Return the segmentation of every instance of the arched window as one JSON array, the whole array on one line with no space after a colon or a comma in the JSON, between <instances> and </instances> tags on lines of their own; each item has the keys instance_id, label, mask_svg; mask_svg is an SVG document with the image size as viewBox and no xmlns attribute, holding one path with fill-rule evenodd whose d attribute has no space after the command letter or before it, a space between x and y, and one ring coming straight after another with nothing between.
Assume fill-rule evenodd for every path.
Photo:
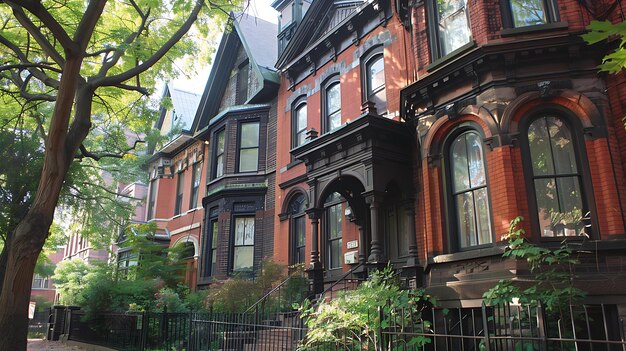
<instances>
[{"instance_id":1,"label":"arched window","mask_svg":"<svg viewBox=\"0 0 626 351\"><path fill-rule=\"evenodd\" d=\"M332 80L326 87L324 91L324 127L324 132L331 132L341 126L341 100L340 85L339 80Z\"/></svg>"},{"instance_id":2,"label":"arched window","mask_svg":"<svg viewBox=\"0 0 626 351\"><path fill-rule=\"evenodd\" d=\"M290 244L291 248L290 257L290 264L301 264L305 263L306 225L306 219L305 215L306 203L305 195L301 194L295 197L290 203L288 208L288 212L290 216Z\"/></svg>"},{"instance_id":3,"label":"arched window","mask_svg":"<svg viewBox=\"0 0 626 351\"><path fill-rule=\"evenodd\" d=\"M457 239L457 248L462 249L492 243L493 239L487 184L487 174L485 165L482 138L476 131L471 130L462 133L454 138L449 147L449 162L451 181L451 200L454 209L452 216L456 225Z\"/></svg>"},{"instance_id":4,"label":"arched window","mask_svg":"<svg viewBox=\"0 0 626 351\"><path fill-rule=\"evenodd\" d=\"M539 229L541 237L557 237L582 235L584 228L583 218L586 212L585 204L581 189L581 168L577 161L577 151L571 129L564 120L557 116L548 114L535 119L529 124L527 134L528 146L532 177L531 180Z\"/></svg>"},{"instance_id":5,"label":"arched window","mask_svg":"<svg viewBox=\"0 0 626 351\"><path fill-rule=\"evenodd\" d=\"M382 53L378 53L367 59L365 66L365 73L366 79L365 83L366 97L367 100L374 103L378 114L386 114L387 104L385 84L384 58Z\"/></svg>"},{"instance_id":6,"label":"arched window","mask_svg":"<svg viewBox=\"0 0 626 351\"><path fill-rule=\"evenodd\" d=\"M307 126L307 105L305 99L297 103L292 110L292 147L296 147L304 144L306 136Z\"/></svg>"},{"instance_id":7,"label":"arched window","mask_svg":"<svg viewBox=\"0 0 626 351\"><path fill-rule=\"evenodd\" d=\"M342 221L343 217L342 206L342 200L340 194L336 192L330 195L329 195L325 202L324 222L326 245L326 270L340 269L342 266Z\"/></svg>"}]
</instances>

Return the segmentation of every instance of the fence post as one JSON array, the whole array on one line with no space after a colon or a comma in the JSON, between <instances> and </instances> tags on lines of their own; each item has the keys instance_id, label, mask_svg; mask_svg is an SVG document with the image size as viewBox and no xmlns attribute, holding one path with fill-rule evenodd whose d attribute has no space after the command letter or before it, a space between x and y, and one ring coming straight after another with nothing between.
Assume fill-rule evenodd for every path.
<instances>
[{"instance_id":1,"label":"fence post","mask_svg":"<svg viewBox=\"0 0 626 351\"><path fill-rule=\"evenodd\" d=\"M539 336L541 340L541 350L548 350L547 339L546 319L544 306L543 306L541 302L539 301L536 308L537 308L537 319Z\"/></svg>"},{"instance_id":2,"label":"fence post","mask_svg":"<svg viewBox=\"0 0 626 351\"><path fill-rule=\"evenodd\" d=\"M487 312L485 303L483 301L482 306L482 318L483 322L484 338L483 343L484 341L484 350L486 351L490 351L491 347L490 342L490 337L489 333L490 333L489 329Z\"/></svg>"},{"instance_id":3,"label":"fence post","mask_svg":"<svg viewBox=\"0 0 626 351\"><path fill-rule=\"evenodd\" d=\"M142 312L142 321L140 338L139 343L139 351L143 351L145 349L146 345L146 341L148 332L149 318L149 313L147 312Z\"/></svg>"},{"instance_id":4,"label":"fence post","mask_svg":"<svg viewBox=\"0 0 626 351\"><path fill-rule=\"evenodd\" d=\"M193 314L191 310L190 309L189 316L189 322L187 336L187 347L189 351L193 351L194 348L192 339L193 319Z\"/></svg>"},{"instance_id":5,"label":"fence post","mask_svg":"<svg viewBox=\"0 0 626 351\"><path fill-rule=\"evenodd\" d=\"M376 351L380 351L384 350L383 340L383 336L382 323L384 316L384 312L382 307L378 305L379 323L378 330L376 330L377 338L377 342L375 346L376 350Z\"/></svg>"}]
</instances>

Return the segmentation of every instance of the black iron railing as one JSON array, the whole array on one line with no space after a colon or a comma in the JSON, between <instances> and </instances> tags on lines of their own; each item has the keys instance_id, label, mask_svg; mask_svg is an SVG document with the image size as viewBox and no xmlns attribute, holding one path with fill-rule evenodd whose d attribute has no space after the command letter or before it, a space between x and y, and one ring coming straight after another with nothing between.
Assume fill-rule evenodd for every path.
<instances>
[{"instance_id":1,"label":"black iron railing","mask_svg":"<svg viewBox=\"0 0 626 351\"><path fill-rule=\"evenodd\" d=\"M419 316L408 311L392 310L383 306L373 306L371 312L367 317L368 327L361 330L334 330L331 338L317 342L307 339L308 331L298 316L286 314L280 319L259 321L254 313L175 314L171 313L152 314L107 314L93 317L87 321L82 314L72 313L69 339L105 346L119 350L217 351L222 350L255 351L294 351L306 344L306 351L340 350L345 351L440 351L475 350L498 351L519 350L564 351L625 351L624 326L615 305L588 305L572 306L560 312L548 312L541 305L523 306L511 304L470 308L429 308L422 310Z\"/></svg>"}]
</instances>

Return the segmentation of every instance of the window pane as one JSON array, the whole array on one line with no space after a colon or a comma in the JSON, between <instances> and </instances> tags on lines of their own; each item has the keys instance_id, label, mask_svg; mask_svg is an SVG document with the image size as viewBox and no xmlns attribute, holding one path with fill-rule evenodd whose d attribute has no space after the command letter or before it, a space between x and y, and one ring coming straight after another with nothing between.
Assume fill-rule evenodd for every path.
<instances>
[{"instance_id":1,"label":"window pane","mask_svg":"<svg viewBox=\"0 0 626 351\"><path fill-rule=\"evenodd\" d=\"M221 155L216 158L216 177L219 177L223 175L224 173L224 169L223 156Z\"/></svg>"},{"instance_id":2,"label":"window pane","mask_svg":"<svg viewBox=\"0 0 626 351\"><path fill-rule=\"evenodd\" d=\"M254 247L250 246L245 246L243 247L235 247L234 251L233 270L236 271L247 271L252 270L253 266L253 259Z\"/></svg>"},{"instance_id":3,"label":"window pane","mask_svg":"<svg viewBox=\"0 0 626 351\"><path fill-rule=\"evenodd\" d=\"M548 179L535 179L534 183L535 185L535 192L537 203L537 208L540 227L540 230L543 236L549 236L547 237L562 235L556 232L552 225L553 221L557 219L559 211L558 196L555 179L553 177Z\"/></svg>"},{"instance_id":4,"label":"window pane","mask_svg":"<svg viewBox=\"0 0 626 351\"><path fill-rule=\"evenodd\" d=\"M467 145L468 163L470 183L471 187L475 187L485 185L486 182L484 165L482 143L480 136L476 133L471 132L465 134Z\"/></svg>"},{"instance_id":5,"label":"window pane","mask_svg":"<svg viewBox=\"0 0 626 351\"><path fill-rule=\"evenodd\" d=\"M235 241L235 245L254 245L254 217L240 217L236 218Z\"/></svg>"},{"instance_id":6,"label":"window pane","mask_svg":"<svg viewBox=\"0 0 626 351\"><path fill-rule=\"evenodd\" d=\"M332 131L336 129L341 126L341 118L340 113L336 113L329 116L329 131Z\"/></svg>"},{"instance_id":7,"label":"window pane","mask_svg":"<svg viewBox=\"0 0 626 351\"><path fill-rule=\"evenodd\" d=\"M552 157L552 153L550 145L550 137L548 133L548 129L545 118L541 118L536 120L529 126L528 135L529 146L534 176L543 175L547 175L554 174L554 170Z\"/></svg>"},{"instance_id":8,"label":"window pane","mask_svg":"<svg viewBox=\"0 0 626 351\"><path fill-rule=\"evenodd\" d=\"M244 149L240 150L239 170L240 172L255 171L258 169L258 148L254 148L250 149Z\"/></svg>"},{"instance_id":9,"label":"window pane","mask_svg":"<svg viewBox=\"0 0 626 351\"><path fill-rule=\"evenodd\" d=\"M384 88L385 82L384 67L384 63L383 56L379 56L371 61L367 71L368 77L368 94L369 94L382 88Z\"/></svg>"},{"instance_id":10,"label":"window pane","mask_svg":"<svg viewBox=\"0 0 626 351\"><path fill-rule=\"evenodd\" d=\"M295 232L296 240L296 246L298 247L305 246L306 235L305 232L305 226L306 222L304 216L295 219L294 229L296 233Z\"/></svg>"},{"instance_id":11,"label":"window pane","mask_svg":"<svg viewBox=\"0 0 626 351\"><path fill-rule=\"evenodd\" d=\"M306 105L302 105L298 108L297 113L297 120L296 131L300 131L306 128L307 126L307 114Z\"/></svg>"},{"instance_id":12,"label":"window pane","mask_svg":"<svg viewBox=\"0 0 626 351\"><path fill-rule=\"evenodd\" d=\"M488 200L488 194L486 188L482 188L474 191L475 208L477 216L478 221L477 225L478 233L478 245L488 244L492 242L490 215Z\"/></svg>"},{"instance_id":13,"label":"window pane","mask_svg":"<svg viewBox=\"0 0 626 351\"><path fill-rule=\"evenodd\" d=\"M577 172L576 161L571 132L561 119L552 117L548 117L546 120L550 137L554 163L554 168L557 174L569 174Z\"/></svg>"},{"instance_id":14,"label":"window pane","mask_svg":"<svg viewBox=\"0 0 626 351\"><path fill-rule=\"evenodd\" d=\"M564 226L563 234L566 236L576 236L581 234L584 228L582 207L582 203L579 180L578 177L561 177L556 180L559 197L560 206L559 223Z\"/></svg>"},{"instance_id":15,"label":"window pane","mask_svg":"<svg viewBox=\"0 0 626 351\"><path fill-rule=\"evenodd\" d=\"M455 193L462 191L470 187L467 152L467 145L465 139L465 133L456 138L451 147L451 170L453 174L452 180L453 184L453 189Z\"/></svg>"},{"instance_id":16,"label":"window pane","mask_svg":"<svg viewBox=\"0 0 626 351\"><path fill-rule=\"evenodd\" d=\"M468 193L463 193L456 196L457 216L457 222L459 238L459 246L462 248L477 245L475 229L474 205L472 192L466 192Z\"/></svg>"},{"instance_id":17,"label":"window pane","mask_svg":"<svg viewBox=\"0 0 626 351\"><path fill-rule=\"evenodd\" d=\"M439 20L438 29L441 55L444 56L470 42L470 33L466 11L465 0L437 0Z\"/></svg>"},{"instance_id":18,"label":"window pane","mask_svg":"<svg viewBox=\"0 0 626 351\"><path fill-rule=\"evenodd\" d=\"M329 236L331 239L340 238L342 235L342 228L341 203L336 205L332 206L328 209L329 213Z\"/></svg>"},{"instance_id":19,"label":"window pane","mask_svg":"<svg viewBox=\"0 0 626 351\"><path fill-rule=\"evenodd\" d=\"M222 131L218 133L217 142L217 154L220 154L224 152L225 148L225 135L224 131Z\"/></svg>"},{"instance_id":20,"label":"window pane","mask_svg":"<svg viewBox=\"0 0 626 351\"><path fill-rule=\"evenodd\" d=\"M327 110L329 114L333 113L341 108L340 95L340 87L339 83L336 83L327 89Z\"/></svg>"},{"instance_id":21,"label":"window pane","mask_svg":"<svg viewBox=\"0 0 626 351\"><path fill-rule=\"evenodd\" d=\"M329 249L329 269L339 268L341 267L342 243L342 239L339 239L331 241Z\"/></svg>"},{"instance_id":22,"label":"window pane","mask_svg":"<svg viewBox=\"0 0 626 351\"><path fill-rule=\"evenodd\" d=\"M259 143L259 123L246 123L241 125L241 147L245 148L246 147L258 147Z\"/></svg>"},{"instance_id":23,"label":"window pane","mask_svg":"<svg viewBox=\"0 0 626 351\"><path fill-rule=\"evenodd\" d=\"M212 226L212 234L211 247L214 249L218 248L217 247L218 241L218 221L213 221Z\"/></svg>"},{"instance_id":24,"label":"window pane","mask_svg":"<svg viewBox=\"0 0 626 351\"><path fill-rule=\"evenodd\" d=\"M514 27L521 27L533 25L543 24L547 23L546 16L546 12L544 0L510 0L511 4L511 8L514 25Z\"/></svg>"}]
</instances>

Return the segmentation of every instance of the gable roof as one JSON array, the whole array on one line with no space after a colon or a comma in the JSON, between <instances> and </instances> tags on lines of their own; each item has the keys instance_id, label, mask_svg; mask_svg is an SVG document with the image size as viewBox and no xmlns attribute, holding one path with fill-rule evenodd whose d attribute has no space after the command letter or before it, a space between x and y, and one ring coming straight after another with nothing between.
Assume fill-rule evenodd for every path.
<instances>
[{"instance_id":1,"label":"gable roof","mask_svg":"<svg viewBox=\"0 0 626 351\"><path fill-rule=\"evenodd\" d=\"M358 11L362 5L372 1L354 0L350 1L340 0L314 0L297 28L293 36L277 60L276 67L281 69L298 56L305 52L308 47L326 35L339 25L343 23L345 19L351 16Z\"/></svg>"},{"instance_id":2,"label":"gable roof","mask_svg":"<svg viewBox=\"0 0 626 351\"><path fill-rule=\"evenodd\" d=\"M201 96L200 95L173 87L172 84L167 84L164 90L162 98L170 97L172 104L172 109L175 113L175 121L172 121L172 127L177 123L181 123L183 131L189 131L199 105ZM168 109L162 107L160 116L155 124L155 128L162 129L166 113Z\"/></svg>"},{"instance_id":3,"label":"gable roof","mask_svg":"<svg viewBox=\"0 0 626 351\"><path fill-rule=\"evenodd\" d=\"M274 67L277 55L277 25L246 14L237 14L231 13L231 17L222 38L216 54L210 74L190 131L195 133L207 126L210 119L219 112L220 103L230 76L234 63L233 59L236 55L240 42L246 53L251 70L251 74L257 74L261 79L262 83L258 90L250 93L247 103L258 103L271 98L276 91L280 82L277 71Z\"/></svg>"}]
</instances>

